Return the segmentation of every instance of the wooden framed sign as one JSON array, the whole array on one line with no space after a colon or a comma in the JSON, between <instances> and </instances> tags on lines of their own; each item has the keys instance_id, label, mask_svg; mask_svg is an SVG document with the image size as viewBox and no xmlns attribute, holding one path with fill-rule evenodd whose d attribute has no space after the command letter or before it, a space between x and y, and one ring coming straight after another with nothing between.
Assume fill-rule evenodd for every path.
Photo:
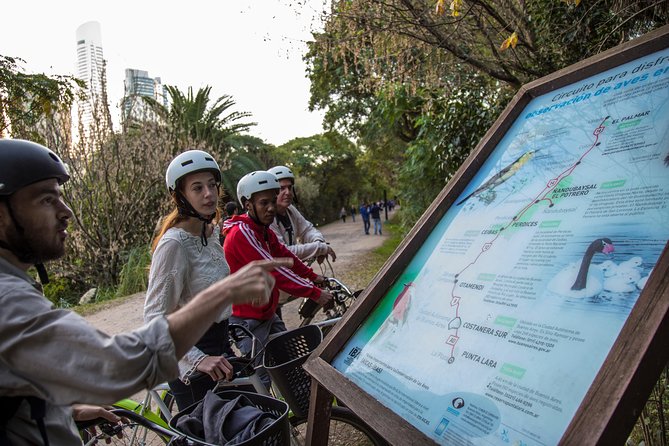
<instances>
[{"instance_id":1,"label":"wooden framed sign","mask_svg":"<svg viewBox=\"0 0 669 446\"><path fill-rule=\"evenodd\" d=\"M326 427L316 416L333 394L392 444L497 445L623 444L669 355L669 255L666 247L669 239L669 26L524 86L472 154L367 289L361 299L304 367L314 378L310 434L315 445Z\"/></svg>"}]
</instances>

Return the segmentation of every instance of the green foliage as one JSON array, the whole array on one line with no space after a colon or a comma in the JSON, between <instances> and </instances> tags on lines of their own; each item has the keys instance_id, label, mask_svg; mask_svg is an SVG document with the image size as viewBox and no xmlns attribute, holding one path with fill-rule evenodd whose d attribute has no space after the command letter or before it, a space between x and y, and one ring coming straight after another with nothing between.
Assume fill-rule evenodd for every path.
<instances>
[{"instance_id":1,"label":"green foliage","mask_svg":"<svg viewBox=\"0 0 669 446\"><path fill-rule=\"evenodd\" d=\"M195 94L191 86L185 94L176 87L172 86L166 86L171 104L169 108L151 98L143 98L170 131L172 141L170 152L174 155L181 152L187 147L187 142L195 145L188 148L200 148L224 155L227 149L226 138L247 130L256 124L237 122L252 115L247 112L229 111L235 106L235 102L230 95L223 95L212 102L210 98L211 87L207 86L199 89ZM224 162L222 157L218 162Z\"/></svg>"},{"instance_id":2,"label":"green foliage","mask_svg":"<svg viewBox=\"0 0 669 446\"><path fill-rule=\"evenodd\" d=\"M121 271L118 286L115 294L120 297L144 291L147 289L148 281L148 273L151 260L150 250L148 245L132 248L128 254L126 262Z\"/></svg>"},{"instance_id":3,"label":"green foliage","mask_svg":"<svg viewBox=\"0 0 669 446\"><path fill-rule=\"evenodd\" d=\"M667 364L662 372L658 381L654 387L648 400L626 444L629 446L664 446L669 444L669 364Z\"/></svg>"},{"instance_id":4,"label":"green foliage","mask_svg":"<svg viewBox=\"0 0 669 446\"><path fill-rule=\"evenodd\" d=\"M373 183L372 190L386 189L402 198L403 225L410 228L479 141L519 86L669 22L667 2L657 0L642 4L617 0L599 0L588 7L568 1L543 0L534 2L483 0L463 0L456 16L435 12L434 3L405 0L378 2L371 0L339 0L332 3L332 13L327 17L324 32L315 35L306 57L311 87L311 108L326 110L325 124L359 143L364 153L358 160L358 167ZM505 50L499 45L514 32L518 35L518 44Z\"/></svg>"},{"instance_id":5,"label":"green foliage","mask_svg":"<svg viewBox=\"0 0 669 446\"><path fill-rule=\"evenodd\" d=\"M146 123L140 131L130 130L119 133L105 133L99 130L89 132L89 137L83 140L75 147L67 147L59 152L70 167L70 180L64 188L65 200L74 213L74 221L70 228L71 236L68 240L68 249L66 257L57 263L61 271L69 271L68 275L76 274L94 286L116 286L127 253L135 247L146 245L150 240L160 216L164 214L168 198L164 181L164 170L172 156L162 148L168 145L169 136L163 127Z\"/></svg>"},{"instance_id":6,"label":"green foliage","mask_svg":"<svg viewBox=\"0 0 669 446\"><path fill-rule=\"evenodd\" d=\"M81 297L86 290L82 288L82 284L66 277L59 276L53 277L50 274L50 281L42 287L44 294L56 307L63 308L67 308L78 305L78 303Z\"/></svg>"},{"instance_id":7,"label":"green foliage","mask_svg":"<svg viewBox=\"0 0 669 446\"><path fill-rule=\"evenodd\" d=\"M46 142L39 127L44 125L45 120L52 119L56 114L69 114L69 108L76 96L77 88L82 84L72 77L59 75L51 77L44 74L28 74L24 72L20 65L24 61L19 58L0 55L0 137L7 136L11 127L11 135L16 138L28 139L42 143Z\"/></svg>"},{"instance_id":8,"label":"green foliage","mask_svg":"<svg viewBox=\"0 0 669 446\"><path fill-rule=\"evenodd\" d=\"M307 138L297 138L288 142L279 148L283 153L290 154L280 163L290 166L297 177L296 192L299 200L298 207L305 217L315 224L319 224L337 219L339 210L343 206L349 207L352 203L357 203L357 194L366 182L366 178L356 164L357 159L361 153L359 148L342 135L334 132L328 133ZM302 186L307 186L304 196L301 190ZM300 184L299 180L310 180Z\"/></svg>"},{"instance_id":9,"label":"green foliage","mask_svg":"<svg viewBox=\"0 0 669 446\"><path fill-rule=\"evenodd\" d=\"M296 177L294 189L298 195L296 201L297 205L306 212L313 209L319 201L321 194L319 189L319 185L315 180L308 176L305 175Z\"/></svg>"},{"instance_id":10,"label":"green foliage","mask_svg":"<svg viewBox=\"0 0 669 446\"><path fill-rule=\"evenodd\" d=\"M497 89L487 83L485 79L477 75L472 75L468 83L461 89L438 95L431 91L430 108L423 111L416 119L416 125L419 130L417 137L407 146L404 163L400 169L399 180L401 184L411 185L400 192L402 203L402 221L407 228L414 224L473 150L504 107L509 98L509 91ZM427 93L422 94L427 97Z\"/></svg>"},{"instance_id":11,"label":"green foliage","mask_svg":"<svg viewBox=\"0 0 669 446\"><path fill-rule=\"evenodd\" d=\"M403 231L401 226L398 222L396 217L387 221L383 221L383 232L390 235L379 248L374 249L373 253L387 260L395 251L403 239L404 237Z\"/></svg>"},{"instance_id":12,"label":"green foliage","mask_svg":"<svg viewBox=\"0 0 669 446\"><path fill-rule=\"evenodd\" d=\"M222 183L221 200L223 203L237 200L236 191L236 186L239 180L247 173L258 170L264 170L272 166L268 163L272 161L271 155L275 147L269 144L264 143L261 139L248 135L233 134L226 137L226 141L227 162L221 166L222 172Z\"/></svg>"},{"instance_id":13,"label":"green foliage","mask_svg":"<svg viewBox=\"0 0 669 446\"><path fill-rule=\"evenodd\" d=\"M207 86L194 93L191 86L185 94L176 87L168 86L167 90L172 105L168 108L150 98L143 98L157 115L170 136L169 151L173 156L187 149L202 149L214 155L222 170L222 193L221 200L225 202L236 199L236 184L243 175L251 171L264 169L263 162L272 147L258 138L239 134L250 129L255 123L239 121L252 115L247 112L230 111L236 105L231 95L223 95L214 101L210 99L211 87Z\"/></svg>"},{"instance_id":14,"label":"green foliage","mask_svg":"<svg viewBox=\"0 0 669 446\"><path fill-rule=\"evenodd\" d=\"M99 286L97 290L95 297L95 301L96 303L109 301L118 297L117 291L114 286Z\"/></svg>"}]
</instances>

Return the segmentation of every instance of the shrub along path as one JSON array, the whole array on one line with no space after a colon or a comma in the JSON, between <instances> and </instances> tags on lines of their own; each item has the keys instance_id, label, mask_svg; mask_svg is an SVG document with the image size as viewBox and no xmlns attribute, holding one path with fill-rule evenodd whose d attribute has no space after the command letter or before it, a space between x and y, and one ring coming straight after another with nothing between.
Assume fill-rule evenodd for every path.
<instances>
[{"instance_id":1,"label":"shrub along path","mask_svg":"<svg viewBox=\"0 0 669 446\"><path fill-rule=\"evenodd\" d=\"M373 227L370 235L365 235L361 218L357 215L354 223L349 216L344 224L340 219L319 228L336 253L338 259L332 265L334 269L335 276L353 289L362 288L368 284L373 275L359 274L359 271L364 270L370 260L371 252L382 244L389 236L388 230L381 235L373 235ZM103 306L97 312L84 316L88 321L101 330L110 334L121 333L138 327L143 324L143 313L144 293L138 293L131 296L119 299ZM298 326L299 321L296 310L300 300L289 303L285 306L283 312L285 322L289 329ZM326 271L325 275L331 275L330 271ZM320 272L318 266L315 266L317 272Z\"/></svg>"}]
</instances>

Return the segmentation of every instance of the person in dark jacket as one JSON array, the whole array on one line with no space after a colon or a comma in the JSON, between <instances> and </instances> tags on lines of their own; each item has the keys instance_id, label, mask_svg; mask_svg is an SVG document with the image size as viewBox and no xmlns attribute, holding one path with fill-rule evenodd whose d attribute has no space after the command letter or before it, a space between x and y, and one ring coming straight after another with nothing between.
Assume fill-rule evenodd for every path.
<instances>
[{"instance_id":1,"label":"person in dark jacket","mask_svg":"<svg viewBox=\"0 0 669 446\"><path fill-rule=\"evenodd\" d=\"M381 207L375 202L372 206L370 210L370 215L373 221L374 225L374 234L382 235L382 230L381 217L380 215L381 211Z\"/></svg>"}]
</instances>

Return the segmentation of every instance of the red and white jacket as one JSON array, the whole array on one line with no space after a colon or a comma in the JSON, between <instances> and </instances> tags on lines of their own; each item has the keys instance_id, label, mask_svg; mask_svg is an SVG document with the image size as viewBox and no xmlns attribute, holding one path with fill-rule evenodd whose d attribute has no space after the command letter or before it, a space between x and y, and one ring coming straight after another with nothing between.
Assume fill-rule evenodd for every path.
<instances>
[{"instance_id":1,"label":"red and white jacket","mask_svg":"<svg viewBox=\"0 0 669 446\"><path fill-rule=\"evenodd\" d=\"M280 267L275 269L272 273L276 280L269 303L264 306L256 306L245 304L233 305L233 315L237 317L264 320L270 320L275 313L279 300L279 290L285 291L291 295L310 298L316 300L321 296L321 290L309 281L316 278L317 274L310 268L303 263L279 241L275 233L270 229L253 221L246 213L224 221L224 230L225 238L224 247L225 257L232 274L251 261L287 257L293 258L293 268Z\"/></svg>"}]
</instances>

